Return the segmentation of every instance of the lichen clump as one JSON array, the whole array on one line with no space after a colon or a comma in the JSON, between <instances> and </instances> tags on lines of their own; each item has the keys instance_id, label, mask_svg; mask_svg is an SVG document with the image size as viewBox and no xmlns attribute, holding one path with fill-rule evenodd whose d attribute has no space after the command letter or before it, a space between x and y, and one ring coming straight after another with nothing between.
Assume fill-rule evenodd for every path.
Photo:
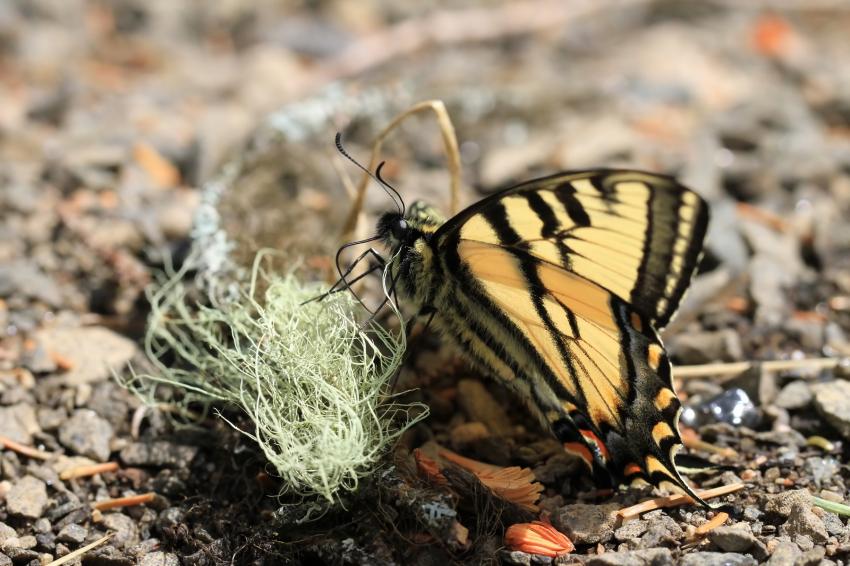
<instances>
[{"instance_id":1,"label":"lichen clump","mask_svg":"<svg viewBox=\"0 0 850 566\"><path fill-rule=\"evenodd\" d=\"M183 392L182 404L201 403L206 407L237 406L253 420L254 431L242 431L257 442L282 479L287 492L308 496L318 495L335 502L341 490L355 490L359 479L370 472L393 440L424 413L421 408L401 405L388 396L388 384L401 362L405 344L403 332L391 332L372 322L364 327L358 317L360 307L347 291L334 294L321 301L302 303L326 290L321 284L304 284L293 274L279 275L263 270L263 255L259 254L249 278L239 284L235 298L214 300L204 307L191 298L185 279L186 269L167 278L149 293L152 308L146 341L147 352L159 371L149 375L133 375L130 387L153 403L158 385L166 384ZM163 362L166 352L178 359L167 364Z\"/></svg>"}]
</instances>

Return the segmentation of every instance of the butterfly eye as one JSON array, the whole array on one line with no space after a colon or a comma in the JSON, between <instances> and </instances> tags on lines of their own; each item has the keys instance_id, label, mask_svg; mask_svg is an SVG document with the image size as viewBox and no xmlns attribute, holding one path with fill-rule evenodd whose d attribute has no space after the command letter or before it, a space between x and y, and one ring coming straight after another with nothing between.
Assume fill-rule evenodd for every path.
<instances>
[{"instance_id":1,"label":"butterfly eye","mask_svg":"<svg viewBox=\"0 0 850 566\"><path fill-rule=\"evenodd\" d=\"M399 240L403 240L405 237L408 230L408 226L407 222L403 219L399 219L396 223L392 224L391 230L394 237Z\"/></svg>"}]
</instances>

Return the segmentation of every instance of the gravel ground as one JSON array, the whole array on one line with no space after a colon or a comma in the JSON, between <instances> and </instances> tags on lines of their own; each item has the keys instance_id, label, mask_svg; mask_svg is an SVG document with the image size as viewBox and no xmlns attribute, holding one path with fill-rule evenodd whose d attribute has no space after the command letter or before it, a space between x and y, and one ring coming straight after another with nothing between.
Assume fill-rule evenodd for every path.
<instances>
[{"instance_id":1,"label":"gravel ground","mask_svg":"<svg viewBox=\"0 0 850 566\"><path fill-rule=\"evenodd\" d=\"M850 500L850 364L850 269L850 77L849 8L841 2L733 3L626 2L622 7L577 3L574 12L539 23L533 2L512 11L473 2L446 20L416 2L320 2L288 7L277 2L33 1L0 3L0 437L0 564L46 564L113 533L109 539L70 564L506 564L850 564L849 519L812 504L811 494L835 503ZM446 98L460 137L467 202L505 183L564 168L628 165L676 173L711 201L713 219L701 272L665 340L676 366L761 360L839 359L835 367L773 370L766 365L681 379L679 390L688 407L682 420L704 444L696 452L728 467L715 476L695 478L702 489L743 482L747 488L719 499L731 507L726 523L703 534L699 528L716 514L687 506L651 511L620 525L616 512L652 494L644 489L599 498L577 467L504 391L467 369L431 335L422 336L400 381L431 408L431 417L406 435L385 467L320 521L297 525L298 505L279 510L278 485L255 445L216 418L197 428L176 430L164 407L146 407L114 381L112 368L149 368L141 347L147 309L144 290L169 257L179 263L189 246L194 212L216 190L223 225L245 253L267 243L309 258L318 271L335 249L341 187L331 159L333 134L347 127L352 151L364 156L370 139L399 108L434 95ZM433 441L481 462L529 468L544 487L539 505L578 549L554 560L504 548L504 528L534 515L489 493L473 475L454 468L445 472L451 489L418 479L411 451ZM445 195L445 167L434 125L414 120L389 146L388 174L406 194ZM410 50L404 41L438 22L445 30ZM240 164L237 175L212 183L227 162ZM67 474L99 463L101 472L74 478ZM376 194L366 203L370 215L387 206ZM110 506L115 498L138 497L133 505Z\"/></svg>"}]
</instances>

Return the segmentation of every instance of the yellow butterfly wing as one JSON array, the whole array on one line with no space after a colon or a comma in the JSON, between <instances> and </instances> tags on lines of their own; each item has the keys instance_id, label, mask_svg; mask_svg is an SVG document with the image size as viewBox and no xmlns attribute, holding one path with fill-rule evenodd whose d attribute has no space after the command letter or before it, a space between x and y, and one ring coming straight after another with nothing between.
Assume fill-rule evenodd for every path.
<instances>
[{"instance_id":1,"label":"yellow butterfly wing","mask_svg":"<svg viewBox=\"0 0 850 566\"><path fill-rule=\"evenodd\" d=\"M538 407L557 431L566 421L605 466L612 465L620 477L638 471L656 484L668 482L692 494L676 470L673 457L682 444L676 426L681 405L672 388L669 362L655 330L673 315L697 265L708 218L707 207L699 196L666 177L631 171L594 171L553 176L527 183L485 199L451 219L436 232L438 249L463 290L492 322L496 322L512 340L493 349L515 366L525 358L524 374Z\"/></svg>"}]
</instances>

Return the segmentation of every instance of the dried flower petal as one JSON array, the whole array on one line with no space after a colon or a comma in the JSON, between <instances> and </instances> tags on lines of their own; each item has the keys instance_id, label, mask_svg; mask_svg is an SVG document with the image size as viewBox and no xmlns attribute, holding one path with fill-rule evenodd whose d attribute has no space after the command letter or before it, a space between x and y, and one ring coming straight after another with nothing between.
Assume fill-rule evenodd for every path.
<instances>
[{"instance_id":1,"label":"dried flower petal","mask_svg":"<svg viewBox=\"0 0 850 566\"><path fill-rule=\"evenodd\" d=\"M535 513L539 508L535 504L544 488L536 479L531 469L514 466L510 467L501 467L476 461L462 456L446 449L441 448L438 452L439 456L475 474L482 483L497 495Z\"/></svg>"},{"instance_id":2,"label":"dried flower petal","mask_svg":"<svg viewBox=\"0 0 850 566\"><path fill-rule=\"evenodd\" d=\"M505 544L512 549L532 554L536 554L551 557L555 557L572 552L576 548L570 539L549 524L539 521L528 523L521 523L510 526L505 532Z\"/></svg>"}]
</instances>

